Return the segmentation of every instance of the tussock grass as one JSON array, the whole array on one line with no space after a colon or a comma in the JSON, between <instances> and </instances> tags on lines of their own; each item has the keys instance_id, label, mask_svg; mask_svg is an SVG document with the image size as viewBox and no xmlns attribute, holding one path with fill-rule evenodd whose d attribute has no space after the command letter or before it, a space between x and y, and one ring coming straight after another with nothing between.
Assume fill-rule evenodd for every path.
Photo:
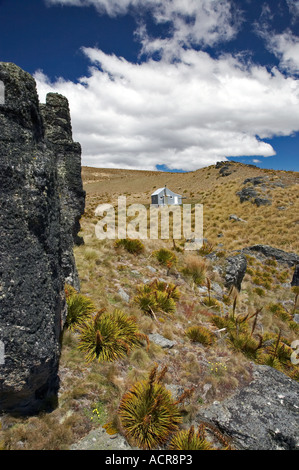
<instances>
[{"instance_id":1,"label":"tussock grass","mask_svg":"<svg viewBox=\"0 0 299 470\"><path fill-rule=\"evenodd\" d=\"M96 218L94 212L98 204L109 202L116 207L119 194L127 194L127 204L138 202L146 204L149 212L150 195L155 187L164 187L166 173L83 168L84 185L87 192L86 212L81 221L81 232L86 244L73 248L81 282L81 294L91 300L96 312L106 307L107 312L120 308L127 317L134 316L136 329L142 336L157 332L177 343L173 349L167 350L150 341L148 350L139 344L111 363L94 361L86 364L85 355L78 348L80 338L77 332L68 329L64 331L59 375L61 380L58 408L52 414L22 419L3 416L0 434L1 447L12 449L65 449L100 424L113 423L114 429L124 432L117 412L122 397L138 382L146 381L155 363L159 363L161 370L167 362L168 370L165 382L187 389L196 384L197 388L184 411L184 422L189 431L190 421L202 405L227 397L250 381L252 360L275 367L295 380L299 379L298 366L292 366L290 359L290 343L298 338L299 329L292 316L298 312L298 298L289 286L294 271L273 260L262 261L247 254L248 270L236 303L236 293L225 291L223 274L226 258L231 252L257 243L266 244L289 251L298 252L299 175L291 172L271 172L236 163L233 175L223 178L214 166L186 174L167 173L167 186L181 194L186 190L187 202L204 204L204 236L208 242L201 253L184 252L184 240L141 240L144 248L137 256L123 248L115 249L114 240L98 240L95 235ZM236 192L240 190L246 178L260 175L279 176L287 187L272 189L272 206L257 207L250 203L241 204ZM125 303L118 293L120 286L134 299L138 285L145 291L156 279L160 282L161 289L155 289L155 303L161 296L165 306L153 316L146 315L136 302ZM212 332L212 344L190 341L185 333L188 329L198 325ZM181 295L172 299L175 307L166 312L170 285L174 285ZM233 223L228 217L234 213L248 223ZM215 280L223 290L223 296L216 293L211 286ZM170 253L171 257L164 256L161 263L155 256L161 249L164 254ZM205 258L211 249L216 262ZM224 328L225 332L214 335L215 331ZM257 318L251 315L262 308ZM208 286L207 294L200 288ZM98 410L100 418L92 412ZM209 385L208 393L203 385ZM215 264L220 270L214 271Z\"/></svg>"}]
</instances>

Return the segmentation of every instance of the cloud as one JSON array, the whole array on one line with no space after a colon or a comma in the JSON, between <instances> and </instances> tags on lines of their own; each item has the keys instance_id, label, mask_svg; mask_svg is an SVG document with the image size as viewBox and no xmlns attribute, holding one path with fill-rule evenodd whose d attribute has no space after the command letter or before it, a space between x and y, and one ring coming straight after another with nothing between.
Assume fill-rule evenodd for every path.
<instances>
[{"instance_id":1,"label":"cloud","mask_svg":"<svg viewBox=\"0 0 299 470\"><path fill-rule=\"evenodd\" d=\"M48 91L63 93L69 100L71 110L74 138L82 144L84 165L103 167L153 169L159 164L165 164L171 169L194 170L231 156L271 156L276 153L271 146L262 140L277 135L289 135L299 130L299 86L295 79L285 76L275 69L271 72L260 66L245 66L238 58L225 54L216 60L205 52L188 49L181 49L180 61L174 62L165 57L158 61L149 58L144 62L136 64L114 55L108 55L96 48L83 48L83 52L91 63L88 76L81 78L77 84L62 78L53 83L40 71L35 74L40 98L43 102Z\"/></svg>"},{"instance_id":2,"label":"cloud","mask_svg":"<svg viewBox=\"0 0 299 470\"><path fill-rule=\"evenodd\" d=\"M284 70L292 74L299 74L299 38L293 34L290 30L288 30L281 34L268 35L267 40L268 49L272 52L279 58L280 62L280 67Z\"/></svg>"},{"instance_id":3,"label":"cloud","mask_svg":"<svg viewBox=\"0 0 299 470\"><path fill-rule=\"evenodd\" d=\"M78 6L94 6L100 14L107 14L112 17L133 11L139 24L137 34L143 45L143 53L150 54L158 50L164 52L178 53L183 45L188 47L193 44L204 46L211 46L221 41L231 40L237 34L241 21L241 14L229 0L46 0L49 5L57 4ZM169 27L169 37L165 39L149 37L141 13L147 10L157 24L167 23Z\"/></svg>"},{"instance_id":4,"label":"cloud","mask_svg":"<svg viewBox=\"0 0 299 470\"><path fill-rule=\"evenodd\" d=\"M287 4L291 14L293 15L293 22L297 22L296 21L299 17L299 0L286 0Z\"/></svg>"},{"instance_id":5,"label":"cloud","mask_svg":"<svg viewBox=\"0 0 299 470\"><path fill-rule=\"evenodd\" d=\"M273 30L272 25L275 15L275 10L272 10L266 2L262 8L262 12L260 16L259 21L255 22L255 31L260 37L264 39L266 48L279 59L279 67L282 71L291 75L295 75L299 74L299 37L293 32L291 28L285 28L282 32L278 33ZM299 17L299 0L286 0L292 19L290 25L295 23Z\"/></svg>"}]
</instances>

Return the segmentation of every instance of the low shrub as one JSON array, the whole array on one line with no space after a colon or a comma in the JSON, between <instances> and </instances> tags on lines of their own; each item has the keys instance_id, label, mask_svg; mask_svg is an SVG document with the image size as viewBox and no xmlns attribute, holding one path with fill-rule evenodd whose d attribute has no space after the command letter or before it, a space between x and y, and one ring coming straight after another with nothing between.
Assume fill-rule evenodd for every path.
<instances>
[{"instance_id":1,"label":"low shrub","mask_svg":"<svg viewBox=\"0 0 299 470\"><path fill-rule=\"evenodd\" d=\"M159 263L167 267L171 264L172 265L176 264L177 262L177 256L171 251L165 248L162 248L158 250L153 252L154 257L155 256Z\"/></svg>"},{"instance_id":2,"label":"low shrub","mask_svg":"<svg viewBox=\"0 0 299 470\"><path fill-rule=\"evenodd\" d=\"M263 297L266 295L266 294L265 290L261 287L257 287L253 289L254 293L256 293L258 296Z\"/></svg>"},{"instance_id":3,"label":"low shrub","mask_svg":"<svg viewBox=\"0 0 299 470\"><path fill-rule=\"evenodd\" d=\"M245 332L231 331L228 340L229 345L233 350L242 352L247 358L254 360L256 359L258 350L262 346L261 341L256 340L253 336Z\"/></svg>"},{"instance_id":4,"label":"low shrub","mask_svg":"<svg viewBox=\"0 0 299 470\"><path fill-rule=\"evenodd\" d=\"M277 317L284 321L290 321L292 320L292 316L290 315L282 304L278 303L270 303L267 308L269 312L273 314Z\"/></svg>"},{"instance_id":5,"label":"low shrub","mask_svg":"<svg viewBox=\"0 0 299 470\"><path fill-rule=\"evenodd\" d=\"M127 355L135 347L140 346L143 340L149 341L146 335L139 333L135 318L128 316L121 311L117 310L110 314L104 310L100 310L96 315L84 323L79 329L79 341L78 348L85 352L87 363L97 359L99 362L104 361L112 362Z\"/></svg>"},{"instance_id":6,"label":"low shrub","mask_svg":"<svg viewBox=\"0 0 299 470\"><path fill-rule=\"evenodd\" d=\"M215 341L215 337L213 333L207 328L203 326L191 326L193 327L189 327L186 331L186 334L191 341L194 342L198 342L204 345L209 346Z\"/></svg>"},{"instance_id":7,"label":"low shrub","mask_svg":"<svg viewBox=\"0 0 299 470\"><path fill-rule=\"evenodd\" d=\"M213 450L212 445L206 440L204 426L200 425L196 433L193 425L189 430L182 430L175 434L171 440L169 446L169 450Z\"/></svg>"},{"instance_id":8,"label":"low shrub","mask_svg":"<svg viewBox=\"0 0 299 470\"><path fill-rule=\"evenodd\" d=\"M178 430L178 426L182 421L181 414L177 402L174 401L170 392L160 382L167 371L165 367L159 375L157 375L157 365L151 372L147 380L137 382L122 398L118 410L121 426L127 439L135 445L143 449L154 449L164 444L170 437L172 433Z\"/></svg>"},{"instance_id":9,"label":"low shrub","mask_svg":"<svg viewBox=\"0 0 299 470\"><path fill-rule=\"evenodd\" d=\"M208 297L204 297L202 300L202 303L207 307L212 308L216 310L219 310L220 308L220 303L215 299L209 296Z\"/></svg>"},{"instance_id":10,"label":"low shrub","mask_svg":"<svg viewBox=\"0 0 299 470\"><path fill-rule=\"evenodd\" d=\"M96 308L94 304L90 298L79 293L70 285L65 285L65 292L67 307L67 315L65 324L65 328L70 330L74 330L90 317L93 312L95 312Z\"/></svg>"},{"instance_id":11,"label":"low shrub","mask_svg":"<svg viewBox=\"0 0 299 470\"><path fill-rule=\"evenodd\" d=\"M144 250L144 246L142 242L138 239L120 239L115 242L115 247L117 248L122 247L127 251L132 254L139 254L143 252Z\"/></svg>"},{"instance_id":12,"label":"low shrub","mask_svg":"<svg viewBox=\"0 0 299 470\"><path fill-rule=\"evenodd\" d=\"M180 293L178 289L175 285L171 283L167 283L155 280L151 284L147 284L137 287L138 294L134 297L134 302L138 304L141 310L145 313L151 316L155 316L155 314L159 312L170 313L174 313L176 309L176 303L180 297Z\"/></svg>"}]
</instances>

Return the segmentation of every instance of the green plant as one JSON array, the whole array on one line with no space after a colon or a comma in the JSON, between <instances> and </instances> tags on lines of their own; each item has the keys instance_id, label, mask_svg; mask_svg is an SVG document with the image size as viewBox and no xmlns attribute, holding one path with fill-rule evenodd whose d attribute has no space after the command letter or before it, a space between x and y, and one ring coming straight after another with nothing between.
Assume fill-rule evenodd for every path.
<instances>
[{"instance_id":1,"label":"green plant","mask_svg":"<svg viewBox=\"0 0 299 470\"><path fill-rule=\"evenodd\" d=\"M198 342L202 344L207 346L211 345L215 341L215 337L212 332L208 329L202 326L192 326L194 327L190 327L186 330L186 334L192 342Z\"/></svg>"},{"instance_id":2,"label":"green plant","mask_svg":"<svg viewBox=\"0 0 299 470\"><path fill-rule=\"evenodd\" d=\"M144 250L144 246L142 242L138 239L131 239L127 238L129 239L120 239L115 242L115 248L122 247L125 249L130 253L135 254L139 254L143 252Z\"/></svg>"},{"instance_id":3,"label":"green plant","mask_svg":"<svg viewBox=\"0 0 299 470\"><path fill-rule=\"evenodd\" d=\"M92 411L92 415L90 419L96 423L94 424L104 424L104 423L106 419L106 412L103 403L99 401L96 405L96 406Z\"/></svg>"},{"instance_id":4,"label":"green plant","mask_svg":"<svg viewBox=\"0 0 299 470\"><path fill-rule=\"evenodd\" d=\"M199 254L203 256L212 253L214 247L210 242L206 241L204 241L202 246L198 251Z\"/></svg>"},{"instance_id":5,"label":"green plant","mask_svg":"<svg viewBox=\"0 0 299 470\"><path fill-rule=\"evenodd\" d=\"M165 388L161 382L167 370L166 366L157 376L157 365L151 372L147 380L137 382L122 398L119 407L118 411L120 422L127 439L142 449L153 449L163 444L168 440L172 433L178 429L178 425L182 422L181 414L178 406L179 402L175 402L172 397L170 392Z\"/></svg>"},{"instance_id":6,"label":"green plant","mask_svg":"<svg viewBox=\"0 0 299 470\"><path fill-rule=\"evenodd\" d=\"M276 337L272 334L265 335L265 341L264 341L267 345L264 352L265 356L271 356L281 363L282 365L286 365L290 363L293 350L291 348L287 343L286 339L282 337L281 329ZM260 362L262 360L262 356L259 359Z\"/></svg>"},{"instance_id":7,"label":"green plant","mask_svg":"<svg viewBox=\"0 0 299 470\"><path fill-rule=\"evenodd\" d=\"M257 287L252 290L259 296L262 297L264 297L266 293L264 289L260 287Z\"/></svg>"},{"instance_id":8,"label":"green plant","mask_svg":"<svg viewBox=\"0 0 299 470\"><path fill-rule=\"evenodd\" d=\"M258 358L258 360L257 362L263 365L267 365L280 371L284 370L278 358L275 357L271 354L262 353Z\"/></svg>"},{"instance_id":9,"label":"green plant","mask_svg":"<svg viewBox=\"0 0 299 470\"><path fill-rule=\"evenodd\" d=\"M238 332L236 329L235 331L231 331L229 335L228 342L230 346L233 350L240 351L246 356L251 359L255 360L257 356L257 352L262 346L262 337L260 337L259 341L254 338L246 332Z\"/></svg>"},{"instance_id":10,"label":"green plant","mask_svg":"<svg viewBox=\"0 0 299 470\"><path fill-rule=\"evenodd\" d=\"M170 263L172 265L177 263L177 258L175 254L171 251L165 248L162 248L158 250L153 252L154 257L155 256L159 263L167 267L169 267Z\"/></svg>"},{"instance_id":11,"label":"green plant","mask_svg":"<svg viewBox=\"0 0 299 470\"><path fill-rule=\"evenodd\" d=\"M169 447L170 450L212 450L213 448L211 444L206 440L205 429L203 425L199 425L197 432L195 432L194 426L191 426L189 430L182 430L175 434L171 440Z\"/></svg>"},{"instance_id":12,"label":"green plant","mask_svg":"<svg viewBox=\"0 0 299 470\"><path fill-rule=\"evenodd\" d=\"M265 262L266 265L268 266L272 266L277 267L278 263L277 263L276 259L272 258L268 259Z\"/></svg>"},{"instance_id":13,"label":"green plant","mask_svg":"<svg viewBox=\"0 0 299 470\"><path fill-rule=\"evenodd\" d=\"M267 308L269 312L270 312L279 318L284 321L291 321L292 317L291 316L287 311L283 305L279 303L278 304L272 303L270 304L269 304Z\"/></svg>"},{"instance_id":14,"label":"green plant","mask_svg":"<svg viewBox=\"0 0 299 470\"><path fill-rule=\"evenodd\" d=\"M212 309L219 310L220 308L220 303L215 299L209 296L202 298L202 303L207 307L214 308Z\"/></svg>"},{"instance_id":15,"label":"green plant","mask_svg":"<svg viewBox=\"0 0 299 470\"><path fill-rule=\"evenodd\" d=\"M89 318L92 313L97 309L91 299L79 293L70 285L65 285L65 292L67 307L67 315L65 324L65 328L72 330L76 329L80 325L87 319Z\"/></svg>"},{"instance_id":16,"label":"green plant","mask_svg":"<svg viewBox=\"0 0 299 470\"><path fill-rule=\"evenodd\" d=\"M210 372L215 374L216 375L223 375L221 374L225 371L227 371L227 367L225 363L219 362L209 362L210 366Z\"/></svg>"},{"instance_id":17,"label":"green plant","mask_svg":"<svg viewBox=\"0 0 299 470\"><path fill-rule=\"evenodd\" d=\"M212 315L210 318L211 323L217 327L219 329L223 329L225 328L229 330L235 328L235 321L231 318L218 315Z\"/></svg>"},{"instance_id":18,"label":"green plant","mask_svg":"<svg viewBox=\"0 0 299 470\"><path fill-rule=\"evenodd\" d=\"M134 302L137 303L142 311L147 314L154 317L156 320L156 312L171 313L175 312L176 308L176 303L180 297L180 293L178 289L175 285L171 283L167 284L167 283L156 280L150 284L146 284L138 287L137 289L138 293L134 298Z\"/></svg>"},{"instance_id":19,"label":"green plant","mask_svg":"<svg viewBox=\"0 0 299 470\"><path fill-rule=\"evenodd\" d=\"M110 314L103 309L99 311L96 315L84 323L79 329L79 341L78 348L86 353L86 361L90 362L95 359L99 361L107 361L111 362L115 360L123 357L129 353L133 348L140 345L142 340L149 341L146 335L139 333L135 318L127 316L121 310L116 310Z\"/></svg>"}]
</instances>

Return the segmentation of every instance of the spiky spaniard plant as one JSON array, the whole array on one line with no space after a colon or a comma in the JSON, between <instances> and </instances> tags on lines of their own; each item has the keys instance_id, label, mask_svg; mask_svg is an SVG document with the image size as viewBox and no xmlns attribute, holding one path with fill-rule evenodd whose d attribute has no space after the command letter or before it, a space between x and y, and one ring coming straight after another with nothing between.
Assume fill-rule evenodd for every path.
<instances>
[{"instance_id":1,"label":"spiky spaniard plant","mask_svg":"<svg viewBox=\"0 0 299 470\"><path fill-rule=\"evenodd\" d=\"M167 442L173 432L177 431L178 427L182 420L180 410L178 406L179 402L175 402L172 397L170 392L163 385L161 381L167 369L166 366L158 376L157 373L157 365L151 372L147 380L137 382L122 398L118 410L120 420L124 433L129 441L143 449L155 449Z\"/></svg>"},{"instance_id":2,"label":"spiky spaniard plant","mask_svg":"<svg viewBox=\"0 0 299 470\"><path fill-rule=\"evenodd\" d=\"M99 311L96 315L84 323L79 329L79 343L78 348L85 352L87 362L97 359L99 362L104 361L112 362L127 355L134 347L141 345L142 340L149 341L146 335L139 333L135 317L128 316L118 309L112 313L108 313L104 309Z\"/></svg>"},{"instance_id":3,"label":"spiky spaniard plant","mask_svg":"<svg viewBox=\"0 0 299 470\"><path fill-rule=\"evenodd\" d=\"M159 263L165 266L166 266L170 263L173 265L177 263L177 256L171 251L165 248L162 248L158 250L153 252L154 257L155 256Z\"/></svg>"},{"instance_id":4,"label":"spiky spaniard plant","mask_svg":"<svg viewBox=\"0 0 299 470\"><path fill-rule=\"evenodd\" d=\"M138 287L138 293L135 297L134 300L145 313L155 318L155 314L158 312L170 313L174 313L176 309L176 302L180 297L180 293L178 289L175 285L171 283L167 283L155 280L150 284L146 284Z\"/></svg>"},{"instance_id":5,"label":"spiky spaniard plant","mask_svg":"<svg viewBox=\"0 0 299 470\"><path fill-rule=\"evenodd\" d=\"M72 330L76 329L80 325L89 318L92 313L95 312L96 308L92 300L88 297L78 292L71 285L65 285L65 292L67 307L67 315L65 324L65 328Z\"/></svg>"},{"instance_id":6,"label":"spiky spaniard plant","mask_svg":"<svg viewBox=\"0 0 299 470\"><path fill-rule=\"evenodd\" d=\"M175 434L171 440L169 447L170 450L213 450L212 446L206 439L205 433L205 429L203 425L199 425L197 432L196 433L193 425L189 430L182 430Z\"/></svg>"},{"instance_id":7,"label":"spiky spaniard plant","mask_svg":"<svg viewBox=\"0 0 299 470\"><path fill-rule=\"evenodd\" d=\"M215 340L215 335L207 328L203 326L191 326L186 330L186 334L192 342L198 342L206 346L210 346Z\"/></svg>"},{"instance_id":8,"label":"spiky spaniard plant","mask_svg":"<svg viewBox=\"0 0 299 470\"><path fill-rule=\"evenodd\" d=\"M263 337L260 335L258 335L259 339L258 340L253 337L249 334L245 332L240 332L236 331L230 331L228 339L228 343L231 348L236 351L240 351L246 356L250 359L255 360L257 357L258 351L262 348L263 344Z\"/></svg>"}]
</instances>

